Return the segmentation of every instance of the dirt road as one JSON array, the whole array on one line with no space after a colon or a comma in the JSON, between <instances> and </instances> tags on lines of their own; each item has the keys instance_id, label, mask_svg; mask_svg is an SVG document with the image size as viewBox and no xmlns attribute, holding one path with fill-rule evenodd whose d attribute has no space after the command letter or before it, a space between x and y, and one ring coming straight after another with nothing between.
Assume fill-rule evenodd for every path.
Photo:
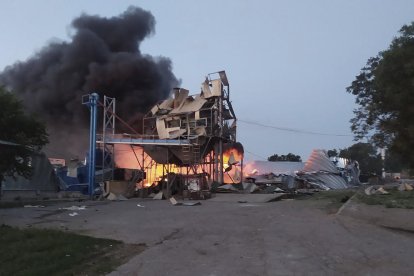
<instances>
[{"instance_id":1,"label":"dirt road","mask_svg":"<svg viewBox=\"0 0 414 276\"><path fill-rule=\"evenodd\" d=\"M95 236L122 240L127 243L144 243L148 246L145 251L117 269L112 275L348 275L410 275L414 269L414 234L390 230L347 217L327 213L324 207L324 203L310 200L302 201L285 201L266 203L238 203L233 200L203 201L201 206L173 206L167 201L135 199L119 202L82 202L75 205L87 205L85 210L65 210L60 208L73 205L73 203L64 203L43 208L17 208L0 210L0 223L23 227L51 227ZM71 216L75 211L79 215Z\"/></svg>"}]
</instances>

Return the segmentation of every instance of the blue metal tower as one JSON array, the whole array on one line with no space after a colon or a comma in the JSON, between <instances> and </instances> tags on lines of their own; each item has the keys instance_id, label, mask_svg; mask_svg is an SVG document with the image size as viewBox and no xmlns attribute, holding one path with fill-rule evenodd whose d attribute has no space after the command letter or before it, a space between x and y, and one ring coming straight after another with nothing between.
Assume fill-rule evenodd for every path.
<instances>
[{"instance_id":1,"label":"blue metal tower","mask_svg":"<svg viewBox=\"0 0 414 276\"><path fill-rule=\"evenodd\" d=\"M89 195L92 200L93 199L94 191L95 178L96 148L96 137L97 115L97 107L99 96L96 92L91 94L82 96L82 103L88 106L90 110L90 138L89 145L88 168L88 173Z\"/></svg>"}]
</instances>

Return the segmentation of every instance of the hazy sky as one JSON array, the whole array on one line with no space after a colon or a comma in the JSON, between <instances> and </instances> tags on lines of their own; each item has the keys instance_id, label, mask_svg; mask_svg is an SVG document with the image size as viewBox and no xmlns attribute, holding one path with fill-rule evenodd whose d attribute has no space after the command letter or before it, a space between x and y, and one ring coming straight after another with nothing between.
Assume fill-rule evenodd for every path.
<instances>
[{"instance_id":1,"label":"hazy sky","mask_svg":"<svg viewBox=\"0 0 414 276\"><path fill-rule=\"evenodd\" d=\"M151 12L156 18L156 33L142 44L141 51L156 56L166 56L172 60L174 74L182 80L182 87L187 88L194 94L200 92L200 84L207 73L226 70L230 83L232 104L239 119L238 140L244 144L248 159L261 159L257 156L267 157L275 153L285 154L290 152L301 155L305 161L314 148L330 149L350 146L353 142L349 121L354 107L354 98L345 91L369 57L387 48L401 26L414 20L414 0L374 0L252 1L235 0L205 1L130 1L40 0L10 1L0 0L0 71L5 67L19 60L23 61L54 39L69 40L71 31L69 26L73 18L83 13L104 16L116 16L133 4ZM272 126L321 133L348 135L344 136L315 135L285 131L247 124L243 120Z\"/></svg>"}]
</instances>

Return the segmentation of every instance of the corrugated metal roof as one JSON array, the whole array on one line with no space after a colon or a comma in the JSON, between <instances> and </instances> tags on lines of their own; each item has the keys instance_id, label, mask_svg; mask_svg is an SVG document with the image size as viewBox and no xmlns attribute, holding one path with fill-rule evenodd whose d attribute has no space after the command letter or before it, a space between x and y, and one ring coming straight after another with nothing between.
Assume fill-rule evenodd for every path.
<instances>
[{"instance_id":1,"label":"corrugated metal roof","mask_svg":"<svg viewBox=\"0 0 414 276\"><path fill-rule=\"evenodd\" d=\"M309 172L320 171L324 171L334 173L339 173L339 171L334 164L329 158L325 150L321 150L317 149L312 152L310 157L309 158L306 162L304 169L304 171Z\"/></svg>"},{"instance_id":2,"label":"corrugated metal roof","mask_svg":"<svg viewBox=\"0 0 414 276\"><path fill-rule=\"evenodd\" d=\"M325 189L343 189L348 187L348 186L344 178L340 176L340 172L333 162L329 158L326 151L317 149L312 152L304 167L301 178L305 179L311 183L319 186Z\"/></svg>"}]
</instances>

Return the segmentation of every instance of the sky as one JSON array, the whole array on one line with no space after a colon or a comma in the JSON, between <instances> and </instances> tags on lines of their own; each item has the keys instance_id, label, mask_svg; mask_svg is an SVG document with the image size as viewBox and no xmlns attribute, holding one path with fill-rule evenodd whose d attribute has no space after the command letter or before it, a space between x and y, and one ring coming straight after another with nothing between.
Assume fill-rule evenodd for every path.
<instances>
[{"instance_id":1,"label":"sky","mask_svg":"<svg viewBox=\"0 0 414 276\"><path fill-rule=\"evenodd\" d=\"M225 70L230 83L230 97L238 119L238 139L244 146L247 160L264 159L273 154L295 153L306 160L313 149L335 149L348 147L354 143L349 121L353 117L354 97L345 91L369 58L386 49L401 27L414 21L414 1L402 0L315 0L311 1L231 0L192 1L188 0L142 1L29 0L0 1L0 70L18 61L24 61L53 40L69 41L71 32L70 24L73 19L83 13L108 17L116 16L125 11L131 5L140 7L151 12L156 20L156 32L141 44L141 52L156 56L164 56L172 59L174 75L181 80L181 87L189 89L192 94L199 93L201 83L208 73ZM286 131L291 129L300 131Z\"/></svg>"}]
</instances>

